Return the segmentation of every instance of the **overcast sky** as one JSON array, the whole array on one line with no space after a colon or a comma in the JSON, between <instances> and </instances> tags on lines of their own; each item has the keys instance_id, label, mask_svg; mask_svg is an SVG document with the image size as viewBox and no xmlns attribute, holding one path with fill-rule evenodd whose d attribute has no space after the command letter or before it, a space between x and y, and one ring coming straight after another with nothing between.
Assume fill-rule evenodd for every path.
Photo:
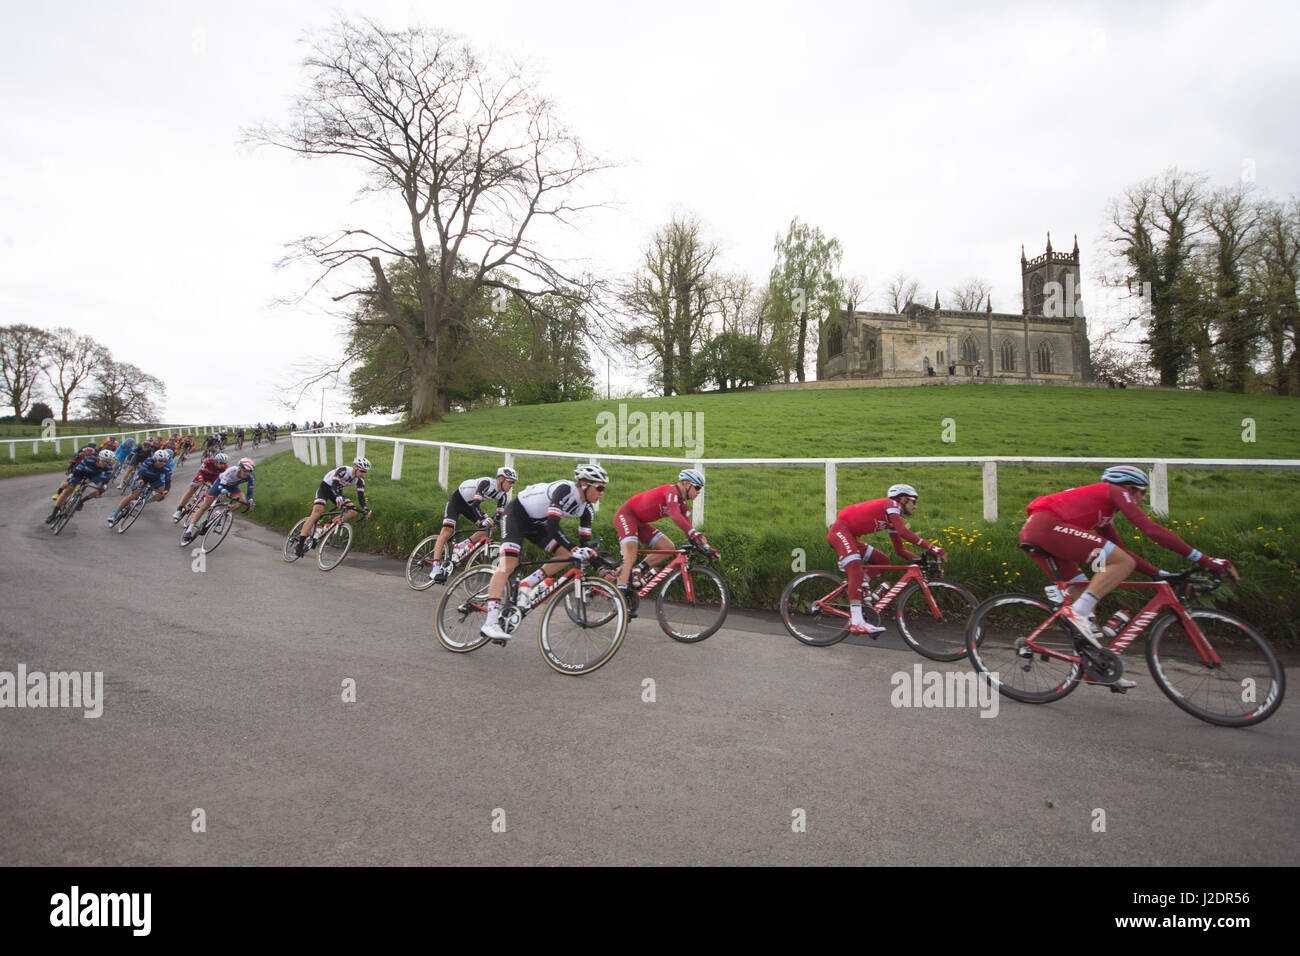
<instances>
[{"instance_id":1,"label":"overcast sky","mask_svg":"<svg viewBox=\"0 0 1300 956\"><path fill-rule=\"evenodd\" d=\"M174 422L303 418L320 414L319 388L294 410L279 404L297 366L326 359L341 349L340 325L314 297L281 306L306 290L306 272L275 266L290 239L344 225L365 225L370 209L353 201L363 174L343 159L305 160L240 144L242 127L284 121L302 84L303 33L329 25L336 13L371 16L390 27L424 25L459 32L490 57L522 58L590 151L619 165L596 185L613 204L556 241L556 251L613 276L631 272L648 237L676 210L697 215L722 250L722 267L763 279L772 266L774 238L796 215L843 242L844 273L865 276L876 294L900 270L920 279L925 302L974 275L992 282L994 310L1020 312L1019 247L1037 256L1050 229L1055 249L1068 250L1077 232L1086 276L1103 264L1107 201L1129 185L1175 164L1225 186L1252 175L1259 192L1281 200L1300 191L1296 98L1300 88L1300 17L1294 4L1214 3L675 3L617 7L606 2L448 4L371 1L329 8L313 3L62 3L47 7L4 0L0 76L0 323L74 327L168 384L164 418ZM348 418L343 390L325 396L325 419ZM1085 288L1084 309L1096 319L1107 307L1097 290ZM615 388L642 378L637 369L614 367Z\"/></svg>"}]
</instances>

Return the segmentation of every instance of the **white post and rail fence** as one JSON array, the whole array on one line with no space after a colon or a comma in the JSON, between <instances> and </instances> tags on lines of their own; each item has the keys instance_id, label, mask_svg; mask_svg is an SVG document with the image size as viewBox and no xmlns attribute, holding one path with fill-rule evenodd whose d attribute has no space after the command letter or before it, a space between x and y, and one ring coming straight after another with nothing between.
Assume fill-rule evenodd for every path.
<instances>
[{"instance_id":1,"label":"white post and rail fence","mask_svg":"<svg viewBox=\"0 0 1300 956\"><path fill-rule=\"evenodd\" d=\"M73 451L80 447L79 443L89 441L113 437L122 440L130 437L137 441L161 434L177 433L183 435L209 434L213 431L225 428L229 430L230 426L212 425L203 426L177 425L162 425L138 429L114 430L82 435L58 435L56 429L50 429L53 433L49 437L39 436L34 438L8 439L0 439L0 444L8 444L8 458L13 461L16 456L16 447L31 442L33 455L39 455L41 443L52 444L56 455L62 452L62 443L69 442Z\"/></svg>"},{"instance_id":2,"label":"white post and rail fence","mask_svg":"<svg viewBox=\"0 0 1300 956\"><path fill-rule=\"evenodd\" d=\"M351 462L351 457L362 456L368 442L394 445L391 481L401 480L405 445L439 449L438 482L447 491L451 454L454 450L502 455L504 465L512 468L516 457L543 458L598 464L612 462L664 464L680 468L689 466L706 473L709 467L818 467L825 471L825 518L828 528L838 513L837 472L842 466L980 467L983 486L983 520L994 523L998 518L998 466L1103 467L1124 463L1147 467L1152 482L1149 495L1153 512L1162 517L1169 515L1168 470L1201 470L1300 471L1300 460L1242 459L1193 459L1042 457L985 456L981 457L790 458L745 459L690 459L644 456L571 453L438 442L328 430L292 433L294 455L306 465L329 467L329 442L333 442L335 468ZM697 527L704 526L704 491L692 503L692 520ZM358 443L354 456L344 458L344 441Z\"/></svg>"}]
</instances>

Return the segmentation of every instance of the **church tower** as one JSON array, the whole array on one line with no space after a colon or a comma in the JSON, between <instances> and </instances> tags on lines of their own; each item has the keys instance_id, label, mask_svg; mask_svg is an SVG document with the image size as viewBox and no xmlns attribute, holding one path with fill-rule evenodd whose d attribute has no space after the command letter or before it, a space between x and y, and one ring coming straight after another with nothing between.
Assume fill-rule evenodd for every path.
<instances>
[{"instance_id":1,"label":"church tower","mask_svg":"<svg viewBox=\"0 0 1300 956\"><path fill-rule=\"evenodd\" d=\"M1072 253L1055 253L1048 232L1046 253L1031 260L1026 259L1023 244L1021 261L1022 273L1022 314L1028 316L1044 316L1058 318L1083 318L1081 293L1079 249L1076 235Z\"/></svg>"}]
</instances>

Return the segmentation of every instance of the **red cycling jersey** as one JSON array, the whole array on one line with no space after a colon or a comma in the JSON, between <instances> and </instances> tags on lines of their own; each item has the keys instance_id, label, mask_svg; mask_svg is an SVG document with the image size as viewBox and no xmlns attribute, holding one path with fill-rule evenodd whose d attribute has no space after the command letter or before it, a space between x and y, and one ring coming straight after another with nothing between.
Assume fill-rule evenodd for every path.
<instances>
[{"instance_id":1,"label":"red cycling jersey","mask_svg":"<svg viewBox=\"0 0 1300 956\"><path fill-rule=\"evenodd\" d=\"M684 531L689 539L693 540L697 533L690 518L690 503L682 498L676 484L669 484L639 494L626 501L618 510L615 517L615 525L621 540L635 536L648 543L654 536L655 530L649 524L669 516Z\"/></svg>"},{"instance_id":2,"label":"red cycling jersey","mask_svg":"<svg viewBox=\"0 0 1300 956\"><path fill-rule=\"evenodd\" d=\"M203 460L200 468L193 481L195 484L203 482L215 482L218 477L222 474L226 467L222 465L212 456Z\"/></svg>"},{"instance_id":3,"label":"red cycling jersey","mask_svg":"<svg viewBox=\"0 0 1300 956\"><path fill-rule=\"evenodd\" d=\"M1093 531L1128 552L1113 524L1114 513L1120 512L1146 537L1165 548L1184 557L1190 557L1196 550L1177 535L1153 521L1142 509L1122 485L1104 482L1035 498L1025 510L1031 518L1037 513L1048 513L1066 525L1085 530ZM1139 556L1134 555L1137 571L1152 577L1157 569ZM1041 545L1050 543L1035 541L1033 532L1027 535L1022 532L1022 541Z\"/></svg>"},{"instance_id":4,"label":"red cycling jersey","mask_svg":"<svg viewBox=\"0 0 1300 956\"><path fill-rule=\"evenodd\" d=\"M904 522L899 504L894 499L884 498L849 506L839 512L835 525L843 525L854 538L883 531L889 533L891 542L897 554L907 560L916 560L918 556L907 550L901 542L905 541L919 545L927 550L931 545L908 529Z\"/></svg>"}]
</instances>

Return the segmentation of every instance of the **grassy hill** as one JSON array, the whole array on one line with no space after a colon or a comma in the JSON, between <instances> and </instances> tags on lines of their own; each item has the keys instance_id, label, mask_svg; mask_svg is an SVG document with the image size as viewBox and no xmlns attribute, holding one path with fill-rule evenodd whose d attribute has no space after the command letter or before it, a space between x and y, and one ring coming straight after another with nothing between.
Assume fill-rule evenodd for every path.
<instances>
[{"instance_id":1,"label":"grassy hill","mask_svg":"<svg viewBox=\"0 0 1300 956\"><path fill-rule=\"evenodd\" d=\"M762 392L487 409L449 416L445 422L413 430L385 426L373 433L428 440L602 455L654 455L694 462L697 458L904 457L1007 455L1105 457L1117 462L1155 458L1233 458L1300 459L1300 407L1293 399L1219 394L984 385L955 387ZM1300 597L1295 575L1300 564L1300 473L1170 470L1170 527L1205 552L1230 557L1243 572L1243 583L1219 591L1219 606L1235 607L1277 635L1296 636ZM838 506L881 496L890 484L902 480L918 486L922 497L910 527L950 549L949 573L983 597L1005 590L1039 590L1040 573L1015 544L1025 504L1036 495L1097 481L1098 469L1003 467L999 470L1000 521L983 523L980 468L844 466L838 470ZM710 465L704 529L724 554L727 574L741 604L773 606L791 573L795 549L804 549L808 568L833 566L833 552L825 542L824 471L819 467L764 468ZM390 482L391 449L372 442L365 453L377 466L371 483L376 519L358 527L360 545L401 553L436 526L447 494L437 484L437 450L406 448L402 482ZM302 465L286 454L258 468L261 515L286 528L305 513L321 469ZM631 494L674 480L677 466L607 462L612 481L596 530L612 539L612 513ZM668 432L679 447L631 447L608 422L621 414L626 418L637 412L690 415L691 429ZM500 455L453 451L449 483L496 470ZM561 461L516 456L522 484L566 478L572 468ZM1163 567L1180 568L1182 560L1146 542L1134 539L1133 548Z\"/></svg>"}]
</instances>

